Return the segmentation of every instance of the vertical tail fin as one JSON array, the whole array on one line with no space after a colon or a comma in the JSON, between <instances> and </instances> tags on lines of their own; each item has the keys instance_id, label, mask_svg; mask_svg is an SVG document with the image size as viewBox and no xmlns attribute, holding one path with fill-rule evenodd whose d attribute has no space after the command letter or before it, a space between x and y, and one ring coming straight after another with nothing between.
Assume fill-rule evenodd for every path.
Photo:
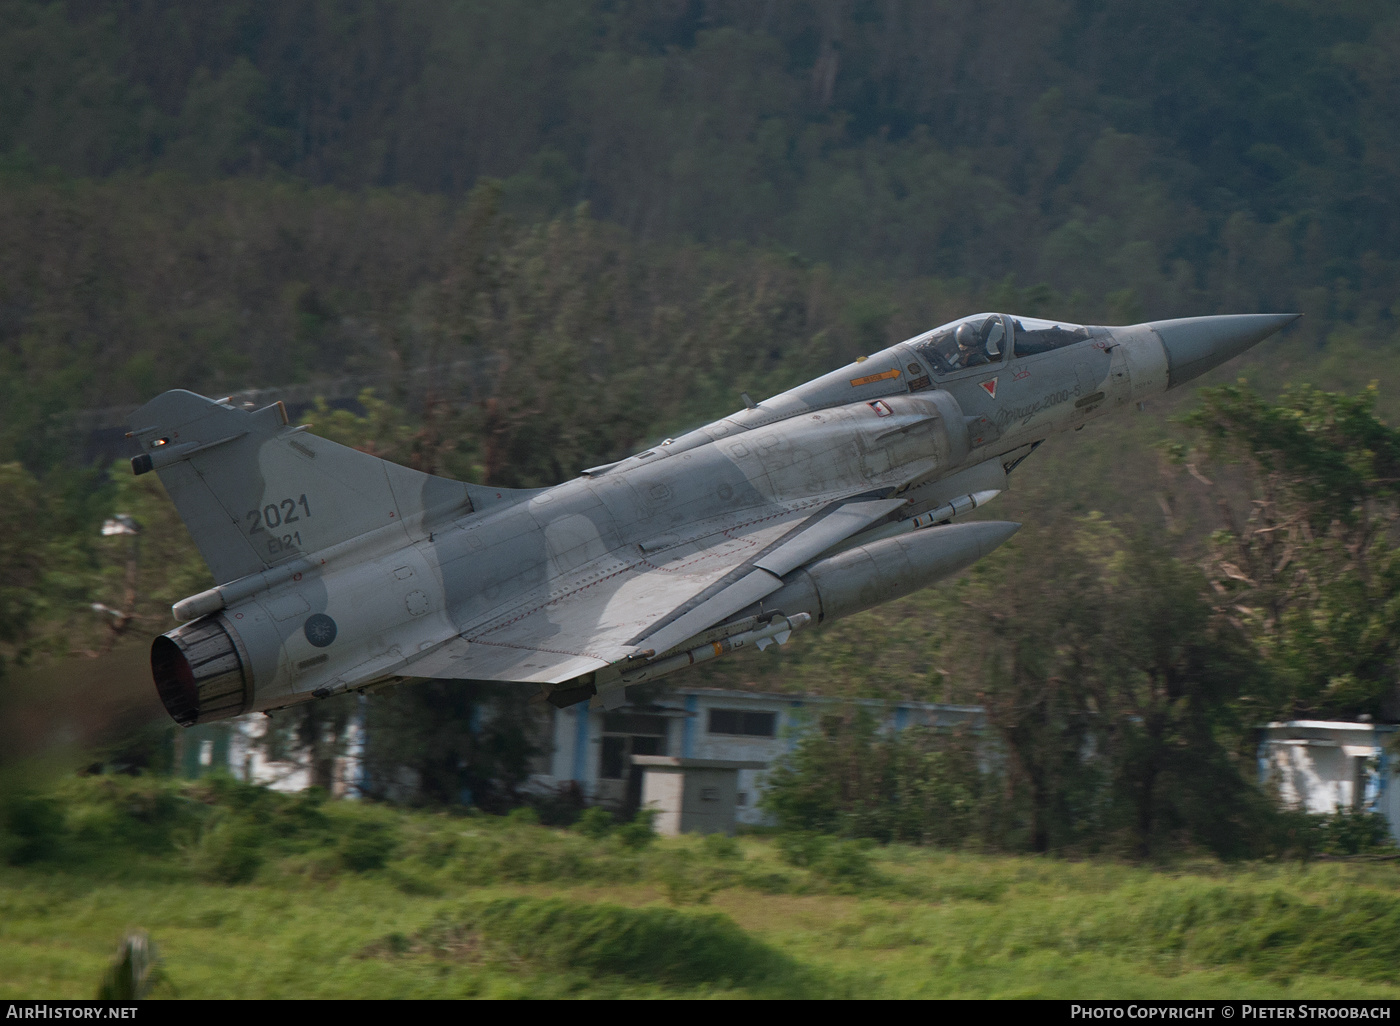
<instances>
[{"instance_id":1,"label":"vertical tail fin","mask_svg":"<svg viewBox=\"0 0 1400 1026\"><path fill-rule=\"evenodd\" d=\"M133 414L133 435L143 450L132 462L135 474L156 470L218 583L226 583L389 525L405 524L405 542L411 540L409 530L432 514L458 514L472 510L467 485L405 468L288 426L285 410L280 403L250 413L181 389L158 396Z\"/></svg>"}]
</instances>

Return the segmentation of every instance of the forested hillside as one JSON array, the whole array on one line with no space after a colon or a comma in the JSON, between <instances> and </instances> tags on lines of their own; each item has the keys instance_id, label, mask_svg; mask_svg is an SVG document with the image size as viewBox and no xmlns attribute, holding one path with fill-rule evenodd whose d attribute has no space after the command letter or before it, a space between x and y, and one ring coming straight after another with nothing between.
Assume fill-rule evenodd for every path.
<instances>
[{"instance_id":1,"label":"forested hillside","mask_svg":"<svg viewBox=\"0 0 1400 1026\"><path fill-rule=\"evenodd\" d=\"M1023 780L1092 744L1189 775L1203 750L1247 768L1249 724L1278 713L1395 715L1393 617L1400 582L1389 540L1399 507L1390 468L1400 288L1400 10L1378 0L1219 0L1156 4L1083 0L734 2L727 0L192 2L0 2L0 519L0 660L97 653L168 628L166 605L205 584L204 571L158 488L87 458L85 410L129 408L172 386L215 394L352 377L376 388L351 409L312 411L316 431L435 473L511 486L548 485L736 408L741 388L761 398L952 317L987 308L1104 324L1218 312L1302 310L1303 323L1209 380L1247 376L1262 392L1215 393L1189 428L1168 422L1197 403L1189 392L1044 446L994 513L1029 524L1021 538L958 589L926 592L770 654L714 667L713 682L987 702L1009 736L1036 715L1044 731ZM147 523L142 561L97 527L117 510ZM1305 393L1271 402L1290 381L1355 392L1380 382L1360 399ZM1297 542L1281 565L1259 532Z\"/></svg>"},{"instance_id":2,"label":"forested hillside","mask_svg":"<svg viewBox=\"0 0 1400 1026\"><path fill-rule=\"evenodd\" d=\"M1301 331L1316 342L1342 323L1373 339L1390 337L1400 234L1394 188L1400 163L1400 17L1389 4L1286 0L1155 5L1040 0L987 4L836 0L807 3L654 2L537 3L525 18L514 3L10 3L0 4L0 153L4 154L0 328L11 432L17 407L134 402L175 381L215 390L442 358L426 335L478 341L427 293L450 280L460 317L513 246L582 203L606 226L596 258L645 267L664 287L549 265L550 288L626 289L626 310L589 296L594 325L655 350L676 336L667 319L716 289L743 291L755 276L738 243L789 261L806 294L813 264L846 284L835 308L855 329L850 344L876 345L972 305L995 303L1000 282L1037 291L1014 299L1055 316L1106 319L1294 308L1310 315ZM783 357L829 328L822 295L797 318L765 310ZM500 219L484 218L470 196L486 177L498 181ZM750 368L724 373L727 388Z\"/></svg>"},{"instance_id":3,"label":"forested hillside","mask_svg":"<svg viewBox=\"0 0 1400 1026\"><path fill-rule=\"evenodd\" d=\"M503 179L513 207L552 215L581 201L643 238L778 244L812 259L903 274L1045 281L1064 292L1134 288L1151 314L1185 303L1285 305L1299 288L1340 287L1380 306L1400 242L1392 184L1400 151L1395 60L1400 20L1385 2L1201 0L1164 4L1022 0L979 3L873 0L755 3L732 0L552 0L522 9L506 0L390 2L44 4L21 0L3 4L5 79L0 101L0 147L23 160L89 178L167 170L205 181L229 176L284 177L343 188L397 187L461 197L484 175Z\"/></svg>"}]
</instances>

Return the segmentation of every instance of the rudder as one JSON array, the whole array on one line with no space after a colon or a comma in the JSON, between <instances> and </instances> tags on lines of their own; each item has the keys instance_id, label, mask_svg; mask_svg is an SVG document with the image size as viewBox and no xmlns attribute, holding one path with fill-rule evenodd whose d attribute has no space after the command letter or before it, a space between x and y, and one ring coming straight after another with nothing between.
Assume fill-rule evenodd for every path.
<instances>
[{"instance_id":1,"label":"rudder","mask_svg":"<svg viewBox=\"0 0 1400 1026\"><path fill-rule=\"evenodd\" d=\"M467 485L408 469L289 426L282 403L249 412L179 389L158 396L133 414L133 435L143 452L131 461L137 475L155 469L218 583L227 583L388 525L419 523L433 514L446 515L472 510Z\"/></svg>"}]
</instances>

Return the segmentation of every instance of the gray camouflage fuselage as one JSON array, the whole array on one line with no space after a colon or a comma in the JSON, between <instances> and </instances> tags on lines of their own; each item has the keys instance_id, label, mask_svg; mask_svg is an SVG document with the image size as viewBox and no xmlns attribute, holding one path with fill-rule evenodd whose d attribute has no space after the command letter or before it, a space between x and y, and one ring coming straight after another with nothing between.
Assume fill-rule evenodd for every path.
<instances>
[{"instance_id":1,"label":"gray camouflage fuselage","mask_svg":"<svg viewBox=\"0 0 1400 1026\"><path fill-rule=\"evenodd\" d=\"M152 656L157 686L170 714L184 724L269 709L405 676L534 682L559 705L596 695L610 707L622 700L623 687L750 644L783 643L792 630L877 605L955 572L1003 543L1019 525L994 522L947 523L1005 488L1006 475L1042 440L1191 379L1281 328L1293 315L1214 316L1104 329L984 313L937 328L661 445L552 488L523 492L457 483L408 470L292 428L276 405L253 413L177 390L157 397L135 414L136 472L157 469L220 585L175 605L177 617L198 619L155 640Z\"/></svg>"}]
</instances>

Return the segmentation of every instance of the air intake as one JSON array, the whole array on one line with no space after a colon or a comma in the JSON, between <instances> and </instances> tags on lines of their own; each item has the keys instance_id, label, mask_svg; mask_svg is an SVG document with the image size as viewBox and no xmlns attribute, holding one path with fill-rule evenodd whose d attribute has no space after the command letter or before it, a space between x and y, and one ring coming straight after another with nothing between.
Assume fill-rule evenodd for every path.
<instances>
[{"instance_id":1,"label":"air intake","mask_svg":"<svg viewBox=\"0 0 1400 1026\"><path fill-rule=\"evenodd\" d=\"M168 712L179 725L184 726L237 716L247 708L249 700L249 679L237 647L218 615L199 619L155 639L151 654L153 674L158 693Z\"/></svg>"}]
</instances>

